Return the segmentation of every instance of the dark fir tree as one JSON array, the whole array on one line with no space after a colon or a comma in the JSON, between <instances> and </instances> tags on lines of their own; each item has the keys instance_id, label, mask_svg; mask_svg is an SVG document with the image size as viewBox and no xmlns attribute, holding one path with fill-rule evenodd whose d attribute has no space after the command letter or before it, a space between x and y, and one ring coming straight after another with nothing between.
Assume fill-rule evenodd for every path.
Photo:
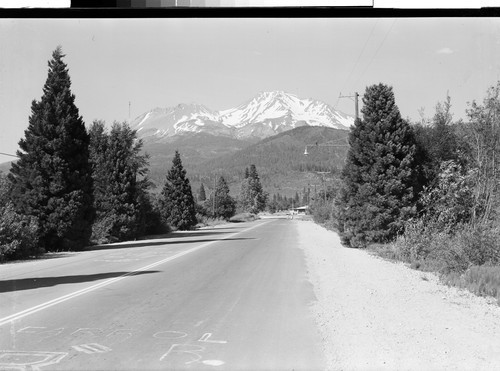
<instances>
[{"instance_id":1,"label":"dark fir tree","mask_svg":"<svg viewBox=\"0 0 500 371\"><path fill-rule=\"evenodd\" d=\"M198 202L204 202L206 199L206 192L203 183L200 186L198 193Z\"/></svg>"},{"instance_id":2,"label":"dark fir tree","mask_svg":"<svg viewBox=\"0 0 500 371\"><path fill-rule=\"evenodd\" d=\"M236 203L234 199L230 196L229 192L229 188L224 178L221 176L219 179L214 192L215 202L214 201L211 194L210 201L211 204L213 201L214 209L214 217L218 218L222 218L227 220L231 218L235 214L236 210Z\"/></svg>"},{"instance_id":3,"label":"dark fir tree","mask_svg":"<svg viewBox=\"0 0 500 371\"><path fill-rule=\"evenodd\" d=\"M349 141L350 146L342 176L343 184L339 201L339 227L343 242L353 247L363 247L370 243L388 241L401 231L404 221L413 215L415 211L414 204L416 197L414 189L417 185L417 175L414 169L416 147L413 132L408 123L402 119L391 87L383 84L368 86L363 98L364 106L362 110L363 118L356 121L350 132Z\"/></svg>"},{"instance_id":4,"label":"dark fir tree","mask_svg":"<svg viewBox=\"0 0 500 371\"><path fill-rule=\"evenodd\" d=\"M21 150L16 153L20 158L11 168L9 179L12 184L12 198L16 211L22 215L37 217L38 222L40 243L46 250L70 250L83 248L89 241L93 216L92 199L92 182L88 148L89 138L84 123L74 102L75 98L70 89L71 83L67 66L63 61L64 54L59 46L53 53L48 65L48 75L40 101L33 100L28 127L25 131L25 137L18 142Z\"/></svg>"},{"instance_id":5,"label":"dark fir tree","mask_svg":"<svg viewBox=\"0 0 500 371\"><path fill-rule=\"evenodd\" d=\"M160 212L164 221L173 227L182 230L189 230L197 224L194 198L193 199L192 191L189 180L186 176L186 172L183 167L179 152L175 151L172 167L167 174L165 184L161 193L159 201L160 208Z\"/></svg>"}]
</instances>

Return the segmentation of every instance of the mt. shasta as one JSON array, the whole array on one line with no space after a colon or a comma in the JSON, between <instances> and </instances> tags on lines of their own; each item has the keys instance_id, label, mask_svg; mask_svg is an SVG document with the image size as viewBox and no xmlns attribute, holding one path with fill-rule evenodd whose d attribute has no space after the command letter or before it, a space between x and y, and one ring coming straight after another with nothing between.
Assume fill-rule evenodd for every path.
<instances>
[{"instance_id":1,"label":"mt. shasta","mask_svg":"<svg viewBox=\"0 0 500 371\"><path fill-rule=\"evenodd\" d=\"M174 107L166 108L156 108L139 116L131 123L131 127L138 131L138 136L146 140L156 141L187 133L206 133L218 136L225 136L240 139L262 139L301 126L320 126L341 129L347 129L354 123L354 118L334 109L327 104L317 100L309 99L300 99L295 95L279 91L263 92L251 100L235 108L221 111L212 111L203 105L195 104L180 104Z\"/></svg>"}]
</instances>

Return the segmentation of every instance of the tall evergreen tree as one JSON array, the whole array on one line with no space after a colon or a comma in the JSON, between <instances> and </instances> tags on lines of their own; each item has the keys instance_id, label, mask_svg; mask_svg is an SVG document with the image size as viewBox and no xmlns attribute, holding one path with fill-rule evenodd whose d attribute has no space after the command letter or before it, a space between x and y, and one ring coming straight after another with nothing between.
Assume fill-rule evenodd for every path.
<instances>
[{"instance_id":1,"label":"tall evergreen tree","mask_svg":"<svg viewBox=\"0 0 500 371\"><path fill-rule=\"evenodd\" d=\"M206 201L206 192L203 183L201 183L198 193L198 202L202 202Z\"/></svg>"},{"instance_id":2,"label":"tall evergreen tree","mask_svg":"<svg viewBox=\"0 0 500 371\"><path fill-rule=\"evenodd\" d=\"M150 183L147 177L148 156L141 153L142 141L137 139L136 131L131 129L126 123L114 123L109 134L105 132L104 123L95 121L90 130L91 143L90 151L94 183L94 203L97 214L97 218L93 230L93 239L100 241L124 240L135 237L145 232L147 222L144 216L151 207L147 193L147 189Z\"/></svg>"},{"instance_id":3,"label":"tall evergreen tree","mask_svg":"<svg viewBox=\"0 0 500 371\"><path fill-rule=\"evenodd\" d=\"M40 243L46 250L70 250L83 248L89 241L93 216L92 199L92 182L88 148L89 138L84 123L74 102L76 97L71 93L71 83L67 66L63 61L62 47L57 47L48 63L48 76L43 89L43 94L40 101L33 100L29 120L29 124L24 137L19 143L21 150L16 153L20 158L11 168L9 179L12 184L12 198L16 211L22 215L31 216L38 218Z\"/></svg>"},{"instance_id":4,"label":"tall evergreen tree","mask_svg":"<svg viewBox=\"0 0 500 371\"><path fill-rule=\"evenodd\" d=\"M414 171L416 146L412 130L408 123L402 119L391 87L383 84L368 86L363 98L364 106L362 110L363 118L356 121L350 132L349 141L350 146L345 166L343 170L343 185L339 202L339 227L343 242L353 247L365 247L368 243L389 241L402 229L403 222L415 213L414 203L416 196L414 189L417 185L416 180L416 172Z\"/></svg>"},{"instance_id":5,"label":"tall evergreen tree","mask_svg":"<svg viewBox=\"0 0 500 371\"><path fill-rule=\"evenodd\" d=\"M240 196L240 204L243 210L249 212L253 213L257 213L264 210L266 206L268 194L265 192L263 190L258 173L257 174L256 166L252 164L248 170L248 167L245 171L245 178L242 183L241 187Z\"/></svg>"},{"instance_id":6,"label":"tall evergreen tree","mask_svg":"<svg viewBox=\"0 0 500 371\"><path fill-rule=\"evenodd\" d=\"M214 217L226 219L226 220L234 216L236 209L236 203L234 199L230 196L229 192L229 188L224 178L221 176L218 181L216 186L215 191L210 198L210 203L214 202L212 197L215 197L215 203L214 201L215 208Z\"/></svg>"},{"instance_id":7,"label":"tall evergreen tree","mask_svg":"<svg viewBox=\"0 0 500 371\"><path fill-rule=\"evenodd\" d=\"M197 224L194 200L189 180L186 176L186 172L183 167L179 152L175 151L172 168L168 171L165 184L161 193L159 201L162 218L171 226L181 230L186 230L192 228Z\"/></svg>"}]
</instances>

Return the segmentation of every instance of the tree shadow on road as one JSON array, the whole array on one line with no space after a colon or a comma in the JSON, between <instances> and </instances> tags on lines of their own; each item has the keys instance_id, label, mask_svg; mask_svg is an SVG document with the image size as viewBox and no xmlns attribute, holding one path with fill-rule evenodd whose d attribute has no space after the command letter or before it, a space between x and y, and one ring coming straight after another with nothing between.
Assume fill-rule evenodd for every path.
<instances>
[{"instance_id":1,"label":"tree shadow on road","mask_svg":"<svg viewBox=\"0 0 500 371\"><path fill-rule=\"evenodd\" d=\"M126 275L131 276L157 273L161 271L138 271L136 272L113 272L84 275L61 276L55 277L42 277L4 280L0 282L0 293L27 290L56 286L62 284L67 284L89 282L123 276Z\"/></svg>"},{"instance_id":2,"label":"tree shadow on road","mask_svg":"<svg viewBox=\"0 0 500 371\"><path fill-rule=\"evenodd\" d=\"M228 231L222 231L222 228L221 228L217 230L209 229L210 230L195 231L180 231L172 232L165 234L153 235L142 237L141 236L140 240L146 240L167 239L176 238L199 237L204 236L219 235L231 233Z\"/></svg>"},{"instance_id":3,"label":"tree shadow on road","mask_svg":"<svg viewBox=\"0 0 500 371\"><path fill-rule=\"evenodd\" d=\"M252 240L255 238L227 238L219 239L213 238L215 239L205 239L187 240L165 241L150 241L152 240L137 242L131 242L114 244L102 245L91 246L85 249L88 251L97 250L118 249L124 249L142 247L149 246L149 247L170 245L177 244L188 244L197 243L216 242L233 241L248 240Z\"/></svg>"}]
</instances>

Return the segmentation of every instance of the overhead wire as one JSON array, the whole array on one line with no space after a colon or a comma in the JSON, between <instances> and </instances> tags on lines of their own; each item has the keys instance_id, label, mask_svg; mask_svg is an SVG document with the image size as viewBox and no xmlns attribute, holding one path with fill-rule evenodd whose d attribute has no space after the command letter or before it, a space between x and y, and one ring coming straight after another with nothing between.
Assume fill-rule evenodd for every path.
<instances>
[{"instance_id":1,"label":"overhead wire","mask_svg":"<svg viewBox=\"0 0 500 371\"><path fill-rule=\"evenodd\" d=\"M0 152L0 155L11 156L9 157L14 157L18 158L19 156L6 153Z\"/></svg>"},{"instance_id":2,"label":"overhead wire","mask_svg":"<svg viewBox=\"0 0 500 371\"><path fill-rule=\"evenodd\" d=\"M375 23L372 27L370 33L363 46L360 53L359 53L356 61L351 70L340 91L341 93L342 91L349 81L361 58L367 45L373 34L374 30L377 25L379 21L379 19L377 19ZM340 93L334 108L336 109L340 100Z\"/></svg>"},{"instance_id":3,"label":"overhead wire","mask_svg":"<svg viewBox=\"0 0 500 371\"><path fill-rule=\"evenodd\" d=\"M379 45L372 57L369 63L368 63L363 71L364 72L360 75L359 76L354 85L357 85L358 81L363 77L368 68L371 64L384 44L393 27L397 20L398 19L394 19L389 29L385 35L382 41Z\"/></svg>"}]
</instances>

